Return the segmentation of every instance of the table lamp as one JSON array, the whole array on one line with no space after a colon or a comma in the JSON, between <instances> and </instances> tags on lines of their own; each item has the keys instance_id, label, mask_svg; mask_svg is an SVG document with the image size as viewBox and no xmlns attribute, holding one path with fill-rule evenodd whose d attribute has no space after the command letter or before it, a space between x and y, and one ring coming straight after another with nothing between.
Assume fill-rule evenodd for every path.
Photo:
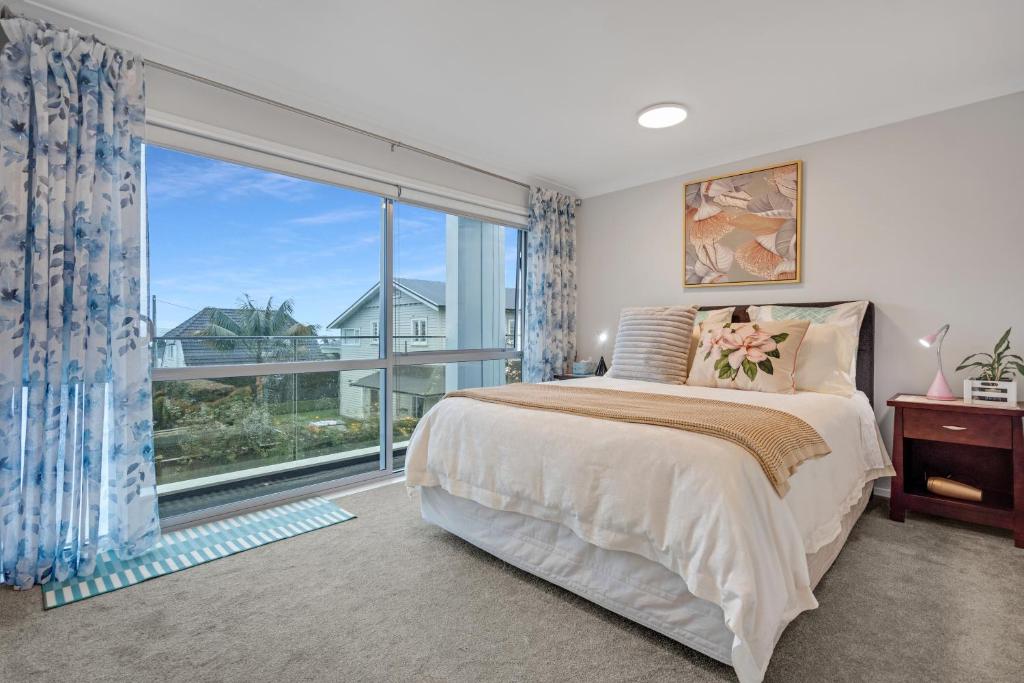
<instances>
[{"instance_id":1,"label":"table lamp","mask_svg":"<svg viewBox=\"0 0 1024 683\"><path fill-rule=\"evenodd\" d=\"M599 362L595 370L595 375L602 376L607 372L608 368L603 355L604 347L609 335L606 331L602 331L598 336L598 343L601 353Z\"/></svg>"},{"instance_id":2,"label":"table lamp","mask_svg":"<svg viewBox=\"0 0 1024 683\"><path fill-rule=\"evenodd\" d=\"M936 347L936 354L938 366L937 373L927 392L926 397L933 400L947 401L956 400L943 374L941 354L942 343L949 329L949 324L945 324L933 333L918 340L926 348Z\"/></svg>"}]
</instances>

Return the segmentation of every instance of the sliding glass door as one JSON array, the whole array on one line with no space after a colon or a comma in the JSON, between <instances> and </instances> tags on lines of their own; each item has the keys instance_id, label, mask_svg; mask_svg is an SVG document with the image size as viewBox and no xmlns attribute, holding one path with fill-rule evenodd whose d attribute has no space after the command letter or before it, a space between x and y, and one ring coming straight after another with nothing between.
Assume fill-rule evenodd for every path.
<instances>
[{"instance_id":1,"label":"sliding glass door","mask_svg":"<svg viewBox=\"0 0 1024 683\"><path fill-rule=\"evenodd\" d=\"M296 176L150 145L146 152L150 306L156 462L162 517L177 522L252 504L253 498L282 497L393 472L403 467L406 442L419 419L451 389L519 381L524 239L520 230Z\"/></svg>"}]
</instances>

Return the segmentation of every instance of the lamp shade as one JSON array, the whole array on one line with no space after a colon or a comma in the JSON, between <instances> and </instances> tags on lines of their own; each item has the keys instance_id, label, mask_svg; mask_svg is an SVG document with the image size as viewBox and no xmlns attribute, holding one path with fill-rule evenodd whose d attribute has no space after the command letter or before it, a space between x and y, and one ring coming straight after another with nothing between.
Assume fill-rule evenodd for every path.
<instances>
[{"instance_id":1,"label":"lamp shade","mask_svg":"<svg viewBox=\"0 0 1024 683\"><path fill-rule=\"evenodd\" d=\"M949 330L949 324L945 324L934 332L926 336L919 339L919 343L925 347L931 347L940 337L945 332Z\"/></svg>"}]
</instances>

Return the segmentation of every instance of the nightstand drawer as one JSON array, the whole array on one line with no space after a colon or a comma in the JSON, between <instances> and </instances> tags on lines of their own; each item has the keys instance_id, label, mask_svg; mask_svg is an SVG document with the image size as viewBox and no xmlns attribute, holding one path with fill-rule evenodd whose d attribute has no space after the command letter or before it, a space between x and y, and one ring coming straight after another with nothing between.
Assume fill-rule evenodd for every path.
<instances>
[{"instance_id":1,"label":"nightstand drawer","mask_svg":"<svg viewBox=\"0 0 1024 683\"><path fill-rule=\"evenodd\" d=\"M1012 417L996 415L934 410L904 410L903 432L905 437L912 438L1007 449L1012 448Z\"/></svg>"}]
</instances>

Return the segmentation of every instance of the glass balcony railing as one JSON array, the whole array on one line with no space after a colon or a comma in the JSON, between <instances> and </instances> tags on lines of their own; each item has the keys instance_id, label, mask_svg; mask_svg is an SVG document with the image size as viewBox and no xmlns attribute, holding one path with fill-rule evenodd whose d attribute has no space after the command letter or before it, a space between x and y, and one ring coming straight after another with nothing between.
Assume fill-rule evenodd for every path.
<instances>
[{"instance_id":1,"label":"glass balcony railing","mask_svg":"<svg viewBox=\"0 0 1024 683\"><path fill-rule=\"evenodd\" d=\"M354 370L280 375L266 375L210 379L153 381L154 439L157 481L161 493L198 488L232 480L285 470L297 466L360 459L368 463L368 471L379 468L381 370Z\"/></svg>"},{"instance_id":2,"label":"glass balcony railing","mask_svg":"<svg viewBox=\"0 0 1024 683\"><path fill-rule=\"evenodd\" d=\"M152 368L178 368L217 365L244 365L299 361L375 359L379 357L379 337L374 335L332 336L304 336L225 337L194 336L157 336L152 343ZM395 351L401 353L446 350L447 337L443 335L394 335ZM516 335L504 336L505 350L516 349Z\"/></svg>"},{"instance_id":3,"label":"glass balcony railing","mask_svg":"<svg viewBox=\"0 0 1024 683\"><path fill-rule=\"evenodd\" d=\"M152 341L153 368L176 368L215 365L244 365L296 361L341 360L369 359L379 357L379 338L375 336L264 336L258 337L228 336L158 336Z\"/></svg>"},{"instance_id":4,"label":"glass balcony railing","mask_svg":"<svg viewBox=\"0 0 1024 683\"><path fill-rule=\"evenodd\" d=\"M432 351L453 350L448 343L448 337L444 335L414 335L396 334L393 338L394 350L398 353L414 353L426 351ZM509 334L504 336L504 349L513 351L516 347L516 336Z\"/></svg>"}]
</instances>

